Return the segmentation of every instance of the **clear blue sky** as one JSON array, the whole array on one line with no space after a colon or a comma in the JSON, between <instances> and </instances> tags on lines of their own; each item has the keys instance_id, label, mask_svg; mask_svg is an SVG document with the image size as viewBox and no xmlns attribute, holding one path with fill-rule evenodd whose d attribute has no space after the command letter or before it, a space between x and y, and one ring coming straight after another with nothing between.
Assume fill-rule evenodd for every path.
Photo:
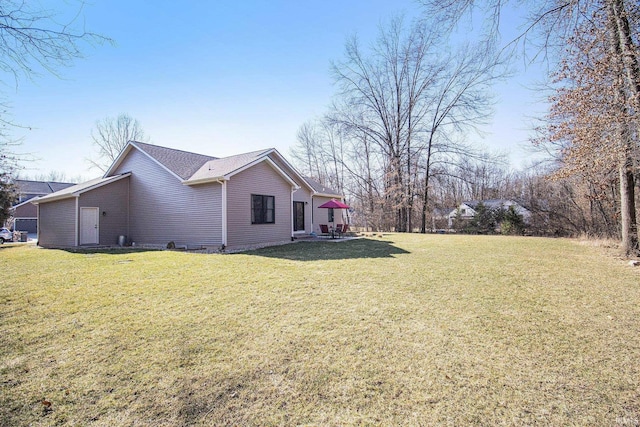
<instances>
[{"instance_id":1,"label":"clear blue sky","mask_svg":"<svg viewBox=\"0 0 640 427\"><path fill-rule=\"evenodd\" d=\"M379 23L402 11L408 18L422 11L415 2L408 0L339 1L307 2L279 0L265 1L206 1L192 2L124 0L94 0L84 7L84 20L88 29L114 39L117 44L85 48L85 58L60 71L61 78L43 74L30 81L22 80L15 92L11 86L8 91L14 121L33 129L14 133L24 138L20 151L33 154L39 160L27 164L23 175L60 171L70 178L81 176L87 180L101 174L96 170L88 170L86 158L94 156L90 133L97 120L124 112L139 120L152 143L220 157L273 146L286 156L294 144L298 127L304 122L325 112L334 92L329 70L330 61L342 59L345 38L356 32L365 45L374 39ZM510 151L513 165L517 168L528 155L521 147L526 144L531 113L536 110L534 94L522 88L536 78L531 68L527 73L496 87L498 99L494 124L484 129L489 133L485 138L471 137L490 149ZM56 9L76 8L75 2L59 2L48 2Z\"/></svg>"}]
</instances>

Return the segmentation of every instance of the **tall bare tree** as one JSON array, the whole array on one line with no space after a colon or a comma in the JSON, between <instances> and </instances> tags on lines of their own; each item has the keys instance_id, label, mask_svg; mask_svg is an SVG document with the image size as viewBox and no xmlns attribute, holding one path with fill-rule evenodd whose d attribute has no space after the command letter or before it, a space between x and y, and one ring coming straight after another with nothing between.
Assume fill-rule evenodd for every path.
<instances>
[{"instance_id":1,"label":"tall bare tree","mask_svg":"<svg viewBox=\"0 0 640 427\"><path fill-rule=\"evenodd\" d=\"M472 46L468 45L449 57L443 64L442 76L432 90L434 101L429 111L430 125L428 129L423 163L424 167L424 181L421 220L421 232L425 234L427 227L427 216L429 189L429 183L434 156L439 151L466 152L462 159L468 158L469 150L465 150L461 144L452 144L448 135L463 132L487 122L492 115L492 98L490 92L491 86L496 80L505 77L504 60L488 45L478 43Z\"/></svg>"},{"instance_id":2,"label":"tall bare tree","mask_svg":"<svg viewBox=\"0 0 640 427\"><path fill-rule=\"evenodd\" d=\"M385 158L385 197L395 214L395 230L400 231L411 231L411 213L414 196L415 183L412 179L416 166L416 146L428 108L428 89L439 73L436 51L438 31L428 31L424 26L413 25L407 30L400 18L392 21L388 28L382 28L376 43L369 53L363 52L357 38L353 37L346 44L345 60L332 66L334 78L340 89L336 107L331 115L332 121L350 135L363 136L376 147Z\"/></svg>"},{"instance_id":3,"label":"tall bare tree","mask_svg":"<svg viewBox=\"0 0 640 427\"><path fill-rule=\"evenodd\" d=\"M364 51L355 37L347 41L345 59L333 66L334 77L340 89L330 119L346 132L357 145L359 141L368 152L368 156L377 155L382 161L384 211L394 213L393 228L397 231L414 231L414 218L421 218L421 231L426 232L429 180L434 162L444 156L450 158L469 152L469 147L456 137L484 122L492 113L489 91L491 83L505 74L502 62L487 44L469 46L457 50L449 46L446 32L434 21L419 21L405 27L401 19L395 19L386 27L381 28L380 34L370 51Z\"/></svg>"},{"instance_id":4,"label":"tall bare tree","mask_svg":"<svg viewBox=\"0 0 640 427\"><path fill-rule=\"evenodd\" d=\"M94 146L98 152L98 156L97 160L87 159L92 168L97 168L104 173L115 160L119 154L129 141L147 142L149 140L138 120L133 118L124 112L115 117L108 117L96 122L95 128L92 130L91 135Z\"/></svg>"}]
</instances>

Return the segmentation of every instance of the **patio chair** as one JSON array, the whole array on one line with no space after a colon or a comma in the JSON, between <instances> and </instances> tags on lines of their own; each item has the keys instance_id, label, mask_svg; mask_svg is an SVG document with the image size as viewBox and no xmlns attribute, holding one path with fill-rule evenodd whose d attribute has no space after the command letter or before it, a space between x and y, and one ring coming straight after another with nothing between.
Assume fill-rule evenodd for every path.
<instances>
[{"instance_id":1,"label":"patio chair","mask_svg":"<svg viewBox=\"0 0 640 427\"><path fill-rule=\"evenodd\" d=\"M341 233L343 236L347 234L349 226L348 224L344 224L342 227Z\"/></svg>"},{"instance_id":2,"label":"patio chair","mask_svg":"<svg viewBox=\"0 0 640 427\"><path fill-rule=\"evenodd\" d=\"M330 235L328 225L326 224L319 224L320 230L321 231L320 235L323 236L328 236Z\"/></svg>"},{"instance_id":3,"label":"patio chair","mask_svg":"<svg viewBox=\"0 0 640 427\"><path fill-rule=\"evenodd\" d=\"M343 225L341 224L337 224L335 227L335 233L338 237L342 237L343 231Z\"/></svg>"}]
</instances>

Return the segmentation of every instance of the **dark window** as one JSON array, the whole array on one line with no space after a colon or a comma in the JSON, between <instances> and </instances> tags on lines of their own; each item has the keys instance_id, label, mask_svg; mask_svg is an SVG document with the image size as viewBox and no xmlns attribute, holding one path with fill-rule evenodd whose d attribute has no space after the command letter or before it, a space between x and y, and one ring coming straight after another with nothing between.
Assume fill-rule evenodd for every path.
<instances>
[{"instance_id":1,"label":"dark window","mask_svg":"<svg viewBox=\"0 0 640 427\"><path fill-rule=\"evenodd\" d=\"M275 223L275 200L274 196L258 195L252 195L252 211L251 218L252 224Z\"/></svg>"},{"instance_id":2,"label":"dark window","mask_svg":"<svg viewBox=\"0 0 640 427\"><path fill-rule=\"evenodd\" d=\"M333 208L329 208L328 211L328 222L334 222L334 210Z\"/></svg>"}]
</instances>

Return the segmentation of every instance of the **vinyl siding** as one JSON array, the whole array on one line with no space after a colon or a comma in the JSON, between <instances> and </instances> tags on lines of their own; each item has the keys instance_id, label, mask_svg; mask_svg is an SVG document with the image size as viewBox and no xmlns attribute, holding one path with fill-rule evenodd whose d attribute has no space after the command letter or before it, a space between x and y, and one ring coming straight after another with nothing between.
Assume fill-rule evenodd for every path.
<instances>
[{"instance_id":1,"label":"vinyl siding","mask_svg":"<svg viewBox=\"0 0 640 427\"><path fill-rule=\"evenodd\" d=\"M14 217L29 218L36 218L37 216L37 206L31 203L27 203L23 205L16 208L14 213Z\"/></svg>"},{"instance_id":2,"label":"vinyl siding","mask_svg":"<svg viewBox=\"0 0 640 427\"><path fill-rule=\"evenodd\" d=\"M57 247L76 246L76 197L47 203L39 204L39 220L38 241L40 246L47 247Z\"/></svg>"},{"instance_id":3,"label":"vinyl siding","mask_svg":"<svg viewBox=\"0 0 640 427\"><path fill-rule=\"evenodd\" d=\"M198 245L213 246L222 244L222 224L221 183L211 183L193 186L183 185L180 180L138 150L132 149L113 174L131 171L130 184L129 238L138 244L159 244L164 245L173 240L177 245Z\"/></svg>"},{"instance_id":4,"label":"vinyl siding","mask_svg":"<svg viewBox=\"0 0 640 427\"><path fill-rule=\"evenodd\" d=\"M118 241L118 235L128 235L128 219L129 177L81 194L79 198L79 207L99 207L99 244L104 245L115 245Z\"/></svg>"},{"instance_id":5,"label":"vinyl siding","mask_svg":"<svg viewBox=\"0 0 640 427\"><path fill-rule=\"evenodd\" d=\"M270 160L274 163L284 172L289 176L291 180L292 180L302 187L306 185L301 182L297 182L298 180L298 173L290 168L286 163L280 161L278 157L272 153L268 156Z\"/></svg>"},{"instance_id":6,"label":"vinyl siding","mask_svg":"<svg viewBox=\"0 0 640 427\"><path fill-rule=\"evenodd\" d=\"M282 242L290 239L292 232L292 216L291 185L266 162L262 162L231 177L227 184L227 200L228 246L231 248L248 246L257 244ZM251 224L251 198L252 194L275 196L275 224Z\"/></svg>"}]
</instances>

